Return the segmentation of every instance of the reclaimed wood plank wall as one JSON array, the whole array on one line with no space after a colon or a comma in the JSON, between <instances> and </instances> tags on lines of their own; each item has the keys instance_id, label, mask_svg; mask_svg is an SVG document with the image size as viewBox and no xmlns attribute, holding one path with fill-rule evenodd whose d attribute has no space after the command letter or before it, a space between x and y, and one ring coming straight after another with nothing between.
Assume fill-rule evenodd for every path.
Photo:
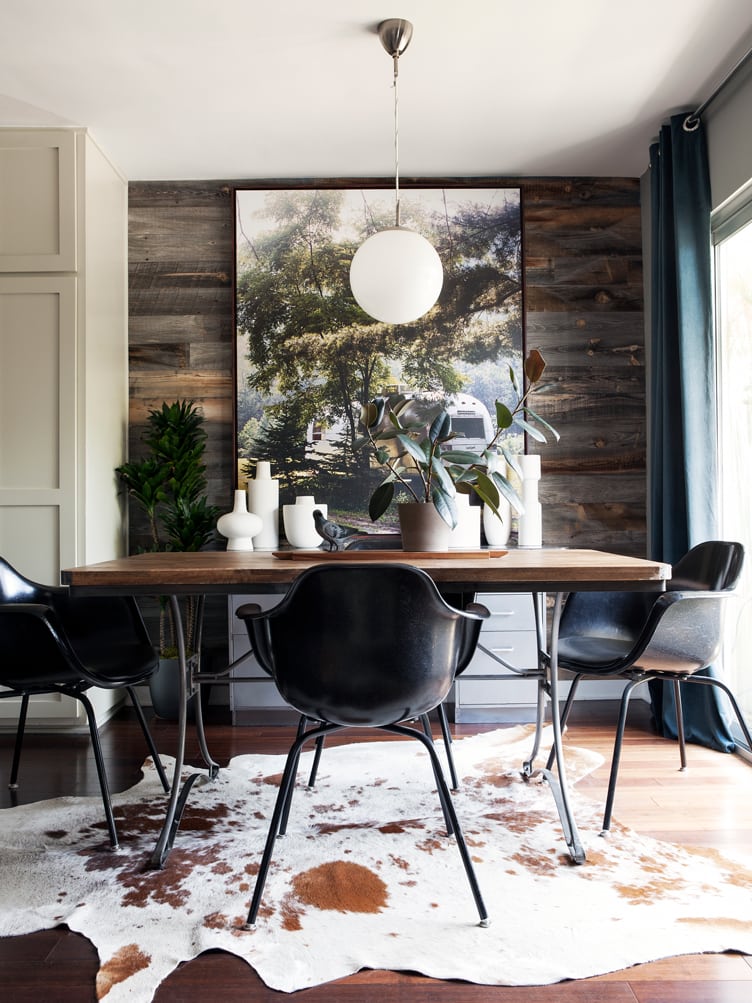
<instances>
[{"instance_id":1,"label":"reclaimed wood plank wall","mask_svg":"<svg viewBox=\"0 0 752 1003\"><path fill-rule=\"evenodd\" d=\"M542 447L541 497L544 507L544 543L556 545L599 547L637 556L645 555L645 397L641 225L638 179L540 179L499 179L522 188L526 337L528 347L539 347L547 361L551 387L535 406L561 431L561 443ZM233 285L234 239L234 181L178 182L134 182L129 185L130 455L138 455L147 409L184 396L201 404L207 419L209 500L226 510L231 508L234 464ZM144 540L144 526L137 512L131 512L132 549Z\"/></svg>"}]
</instances>

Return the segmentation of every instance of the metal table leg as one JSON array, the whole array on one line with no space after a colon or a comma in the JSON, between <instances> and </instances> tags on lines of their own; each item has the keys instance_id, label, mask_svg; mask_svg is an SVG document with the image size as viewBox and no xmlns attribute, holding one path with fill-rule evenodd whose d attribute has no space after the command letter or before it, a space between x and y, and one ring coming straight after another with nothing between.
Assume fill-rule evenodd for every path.
<instances>
[{"instance_id":1,"label":"metal table leg","mask_svg":"<svg viewBox=\"0 0 752 1003\"><path fill-rule=\"evenodd\" d=\"M556 766L556 775L548 767L537 771L549 784L556 804L565 838L571 857L575 863L582 864L586 859L570 804L563 751L558 692L558 647L559 627L563 602L563 593L556 593L552 620L551 641L548 662L548 679L547 684L552 706L553 749ZM532 774L530 760L522 771L528 779Z\"/></svg>"},{"instance_id":2,"label":"metal table leg","mask_svg":"<svg viewBox=\"0 0 752 1003\"><path fill-rule=\"evenodd\" d=\"M199 775L195 773L188 777L181 789L181 778L184 762L187 721L187 704L189 693L188 669L181 613L177 596L171 595L169 599L174 620L178 652L179 680L178 737L173 777L165 821L156 845L148 864L149 869L162 869L172 847L189 792Z\"/></svg>"}]
</instances>

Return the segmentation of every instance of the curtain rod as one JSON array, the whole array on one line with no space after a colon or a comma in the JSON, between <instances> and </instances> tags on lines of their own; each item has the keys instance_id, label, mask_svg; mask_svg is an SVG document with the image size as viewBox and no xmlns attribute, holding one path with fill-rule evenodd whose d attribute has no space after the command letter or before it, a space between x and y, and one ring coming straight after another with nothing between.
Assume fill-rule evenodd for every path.
<instances>
[{"instance_id":1,"label":"curtain rod","mask_svg":"<svg viewBox=\"0 0 752 1003\"><path fill-rule=\"evenodd\" d=\"M738 60L717 85L708 98L692 113L685 118L683 125L684 131L694 131L698 128L702 114L716 98L742 66L749 60L752 55L752 47Z\"/></svg>"}]
</instances>

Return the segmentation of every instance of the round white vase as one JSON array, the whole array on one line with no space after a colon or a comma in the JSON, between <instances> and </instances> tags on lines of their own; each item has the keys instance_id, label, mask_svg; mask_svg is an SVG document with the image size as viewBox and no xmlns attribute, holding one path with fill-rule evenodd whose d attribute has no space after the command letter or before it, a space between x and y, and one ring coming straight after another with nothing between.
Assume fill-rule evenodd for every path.
<instances>
[{"instance_id":1,"label":"round white vase","mask_svg":"<svg viewBox=\"0 0 752 1003\"><path fill-rule=\"evenodd\" d=\"M253 537L262 529L262 520L258 515L248 512L246 498L246 491L237 489L234 493L234 506L232 511L223 515L218 519L217 526L218 532L227 538L227 550L242 551L253 551Z\"/></svg>"},{"instance_id":2,"label":"round white vase","mask_svg":"<svg viewBox=\"0 0 752 1003\"><path fill-rule=\"evenodd\" d=\"M498 506L499 516L497 516L489 506L484 505L482 519L484 532L487 544L492 547L505 546L508 542L511 529L511 505L505 498L500 498Z\"/></svg>"}]
</instances>

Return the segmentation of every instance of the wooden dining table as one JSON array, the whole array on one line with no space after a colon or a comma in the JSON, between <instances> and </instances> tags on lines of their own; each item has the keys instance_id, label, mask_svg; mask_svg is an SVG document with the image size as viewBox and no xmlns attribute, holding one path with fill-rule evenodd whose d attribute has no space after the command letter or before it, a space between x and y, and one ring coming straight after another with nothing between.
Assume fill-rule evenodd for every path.
<instances>
[{"instance_id":1,"label":"wooden dining table","mask_svg":"<svg viewBox=\"0 0 752 1003\"><path fill-rule=\"evenodd\" d=\"M398 550L341 552L280 550L276 552L206 551L191 553L145 553L62 570L61 579L76 594L101 595L166 596L179 625L181 595L284 593L304 569L329 561L401 561L426 570L445 595L484 592L524 592L533 594L540 662L536 673L539 683L538 717L533 751L521 768L524 778L542 774L553 792L569 854L575 863L584 863L585 856L570 803L558 710L558 629L564 596L571 591L663 591L671 575L671 566L664 563L594 550L544 547L527 549L451 551L441 554L415 554ZM164 822L149 865L161 869L169 856L192 784L202 774L194 771L183 781L189 699L203 682L216 681L220 674L229 678L233 665L217 675L201 673L200 663L187 657L181 631L177 631L180 680L178 732L173 779ZM538 750L546 700L550 701L555 770L534 770L533 761ZM211 778L219 771L207 748L199 700L195 701L198 741ZM548 627L544 600L547 595L554 599Z\"/></svg>"}]
</instances>

